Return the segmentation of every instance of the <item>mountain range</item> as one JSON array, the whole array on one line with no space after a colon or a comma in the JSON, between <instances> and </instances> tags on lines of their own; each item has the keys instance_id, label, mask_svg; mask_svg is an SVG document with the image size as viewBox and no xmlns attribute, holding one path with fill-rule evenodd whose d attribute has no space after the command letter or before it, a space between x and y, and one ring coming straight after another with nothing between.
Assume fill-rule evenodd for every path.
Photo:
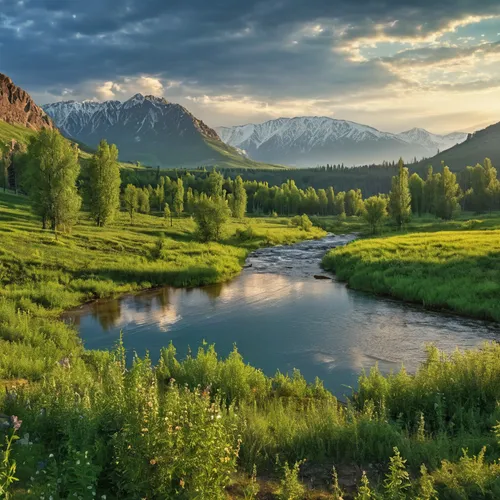
<instances>
[{"instance_id":1,"label":"mountain range","mask_svg":"<svg viewBox=\"0 0 500 500\"><path fill-rule=\"evenodd\" d=\"M194 116L183 106L168 102L163 98L147 95L137 94L125 102L115 100L102 102L88 101L63 101L45 105L43 109L53 120L56 125L66 137L79 141L91 147L96 147L102 138L118 146L121 161L140 162L150 166L173 167L194 167L214 164L227 167L260 168L264 166L247 158L232 147L222 142L216 131Z\"/></svg>"},{"instance_id":2,"label":"mountain range","mask_svg":"<svg viewBox=\"0 0 500 500\"><path fill-rule=\"evenodd\" d=\"M223 141L227 144L239 148L254 160L304 167L313 167L318 165L343 163L348 166L378 163L385 161L398 160L401 156L407 161L433 156L440 152L466 140L468 134L459 132L443 135L433 134L423 129L416 128L397 134L380 131L372 127L344 120L333 119L328 117L296 117L275 119L259 124L252 124L230 127L220 127L216 129Z\"/></svg>"},{"instance_id":3,"label":"mountain range","mask_svg":"<svg viewBox=\"0 0 500 500\"><path fill-rule=\"evenodd\" d=\"M0 74L0 142L5 143L13 139L25 143L33 133L43 128L59 127L66 136L80 144L95 147L102 138L119 145L122 160L140 161L150 166L179 167L214 165L225 167L256 169L274 167L278 164L308 166L343 163L348 166L396 160L401 156L406 160L425 157L421 164L439 166L443 161L456 171L481 161L486 157L491 158L494 164L500 164L500 122L472 134L458 133L439 135L417 128L398 134L383 132L371 127L344 120L337 120L326 117L309 117L283 118L262 123L212 129L181 106L157 97L138 94L125 102L65 101L39 107L25 90L15 85L8 76Z\"/></svg>"}]
</instances>

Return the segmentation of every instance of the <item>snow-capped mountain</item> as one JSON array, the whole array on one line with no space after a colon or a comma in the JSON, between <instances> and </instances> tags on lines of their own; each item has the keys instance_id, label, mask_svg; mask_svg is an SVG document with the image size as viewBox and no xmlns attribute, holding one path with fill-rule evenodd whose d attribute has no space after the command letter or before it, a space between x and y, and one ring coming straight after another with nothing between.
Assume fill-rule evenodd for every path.
<instances>
[{"instance_id":1,"label":"snow-capped mountain","mask_svg":"<svg viewBox=\"0 0 500 500\"><path fill-rule=\"evenodd\" d=\"M414 128L396 135L410 144L420 145L429 151L429 155L433 156L439 151L444 151L466 140L468 133L456 132L445 135L440 135L431 133L424 129L420 128Z\"/></svg>"},{"instance_id":2,"label":"snow-capped mountain","mask_svg":"<svg viewBox=\"0 0 500 500\"><path fill-rule=\"evenodd\" d=\"M92 147L96 147L102 138L118 146L121 161L140 161L148 165L175 166L192 166L213 164L230 157L243 158L236 150L221 142L216 132L195 117L186 109L180 105L168 102L163 98L138 94L125 102L115 101L98 102L90 101L77 102L73 101L58 102L42 106L46 113L52 118L56 125L67 137L75 139Z\"/></svg>"},{"instance_id":3,"label":"snow-capped mountain","mask_svg":"<svg viewBox=\"0 0 500 500\"><path fill-rule=\"evenodd\" d=\"M385 160L396 160L402 157L408 161L418 158L433 156L440 150L446 149L466 139L467 134L458 133L441 136L430 133L422 129L414 129L398 134L383 132L372 127L344 120L338 120L326 117L297 117L276 119L260 124L252 124L230 127L220 127L216 129L223 141L246 152L250 158L267 162L310 167L325 163L353 165L379 163Z\"/></svg>"}]
</instances>

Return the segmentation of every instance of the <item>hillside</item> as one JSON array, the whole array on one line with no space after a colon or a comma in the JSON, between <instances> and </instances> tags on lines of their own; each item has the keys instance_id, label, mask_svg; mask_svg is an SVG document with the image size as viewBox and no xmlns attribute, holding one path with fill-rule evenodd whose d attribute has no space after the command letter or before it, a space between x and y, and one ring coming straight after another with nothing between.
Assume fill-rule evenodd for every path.
<instances>
[{"instance_id":1,"label":"hillside","mask_svg":"<svg viewBox=\"0 0 500 500\"><path fill-rule=\"evenodd\" d=\"M230 127L219 127L217 131L224 142L242 150L251 158L261 161L286 164L302 167L312 167L329 164L344 164L348 166L369 164L397 160L402 157L408 162L418 158L429 157L466 139L467 135L459 132L441 136L419 128L414 128L399 134L384 132L369 126L344 120L333 119L328 117L311 117L280 118L259 124L252 124Z\"/></svg>"},{"instance_id":2,"label":"hillside","mask_svg":"<svg viewBox=\"0 0 500 500\"><path fill-rule=\"evenodd\" d=\"M35 131L44 128L53 128L53 124L51 120L43 110L43 109L36 105L32 98L26 91L15 85L9 77L0 72L0 119L9 124L22 126Z\"/></svg>"},{"instance_id":3,"label":"hillside","mask_svg":"<svg viewBox=\"0 0 500 500\"><path fill-rule=\"evenodd\" d=\"M464 142L455 146L448 150L420 163L421 166L432 165L436 167L440 165L442 161L454 171L464 170L466 166L473 166L478 163L482 163L485 157L490 158L494 165L500 165L500 122L470 135L468 139Z\"/></svg>"},{"instance_id":4,"label":"hillside","mask_svg":"<svg viewBox=\"0 0 500 500\"><path fill-rule=\"evenodd\" d=\"M191 168L214 165L231 168L274 168L248 159L234 148L223 143L216 132L182 106L151 95L137 94L125 102L116 101L96 102L90 101L78 102L74 101L58 102L44 106L44 110L51 116L57 126L68 138L80 141L92 147L96 147L100 140L104 138L118 146L121 161L140 162L151 166Z\"/></svg>"}]
</instances>

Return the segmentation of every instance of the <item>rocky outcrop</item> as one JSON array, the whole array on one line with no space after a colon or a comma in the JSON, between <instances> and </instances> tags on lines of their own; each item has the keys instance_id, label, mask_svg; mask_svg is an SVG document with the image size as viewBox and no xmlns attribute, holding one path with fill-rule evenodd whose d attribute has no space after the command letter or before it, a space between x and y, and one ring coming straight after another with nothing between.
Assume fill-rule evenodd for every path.
<instances>
[{"instance_id":1,"label":"rocky outcrop","mask_svg":"<svg viewBox=\"0 0 500 500\"><path fill-rule=\"evenodd\" d=\"M14 84L12 80L7 76L0 73L0 119L8 123L21 125L35 130L39 130L45 128L54 128L52 121L46 113L36 104L28 93Z\"/></svg>"}]
</instances>

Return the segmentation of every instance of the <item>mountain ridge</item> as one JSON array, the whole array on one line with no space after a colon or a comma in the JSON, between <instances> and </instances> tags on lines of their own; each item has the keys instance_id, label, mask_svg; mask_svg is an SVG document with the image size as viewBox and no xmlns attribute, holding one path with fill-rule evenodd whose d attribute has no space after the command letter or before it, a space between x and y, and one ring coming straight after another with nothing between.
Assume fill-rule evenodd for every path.
<instances>
[{"instance_id":1,"label":"mountain ridge","mask_svg":"<svg viewBox=\"0 0 500 500\"><path fill-rule=\"evenodd\" d=\"M45 128L52 129L54 126L52 121L42 108L37 105L31 97L30 94L15 84L11 78L4 74L0 73L0 120L12 125L22 126L35 131Z\"/></svg>"},{"instance_id":2,"label":"mountain ridge","mask_svg":"<svg viewBox=\"0 0 500 500\"><path fill-rule=\"evenodd\" d=\"M434 156L439 150L448 148L466 139L467 134L459 132L443 135L433 134L423 129L415 128L397 134L381 131L373 127L348 120L343 120L322 116L302 116L290 118L279 118L261 123L215 128L223 141L246 152L248 156L256 160L295 164L299 166L311 166L328 163L343 163L356 165L374 163L380 163L385 160L397 160L400 156L407 160L412 160L416 157L425 157Z\"/></svg>"},{"instance_id":3,"label":"mountain ridge","mask_svg":"<svg viewBox=\"0 0 500 500\"><path fill-rule=\"evenodd\" d=\"M43 106L44 111L50 115L58 127L68 138L78 140L94 148L104 138L118 146L121 161L140 162L151 166L192 168L207 165L217 165L244 168L268 168L272 165L263 165L247 158L232 147L223 143L215 130L211 128L180 104L172 103L161 97L137 94L125 101L110 100L101 102L95 101L61 101Z\"/></svg>"}]
</instances>

